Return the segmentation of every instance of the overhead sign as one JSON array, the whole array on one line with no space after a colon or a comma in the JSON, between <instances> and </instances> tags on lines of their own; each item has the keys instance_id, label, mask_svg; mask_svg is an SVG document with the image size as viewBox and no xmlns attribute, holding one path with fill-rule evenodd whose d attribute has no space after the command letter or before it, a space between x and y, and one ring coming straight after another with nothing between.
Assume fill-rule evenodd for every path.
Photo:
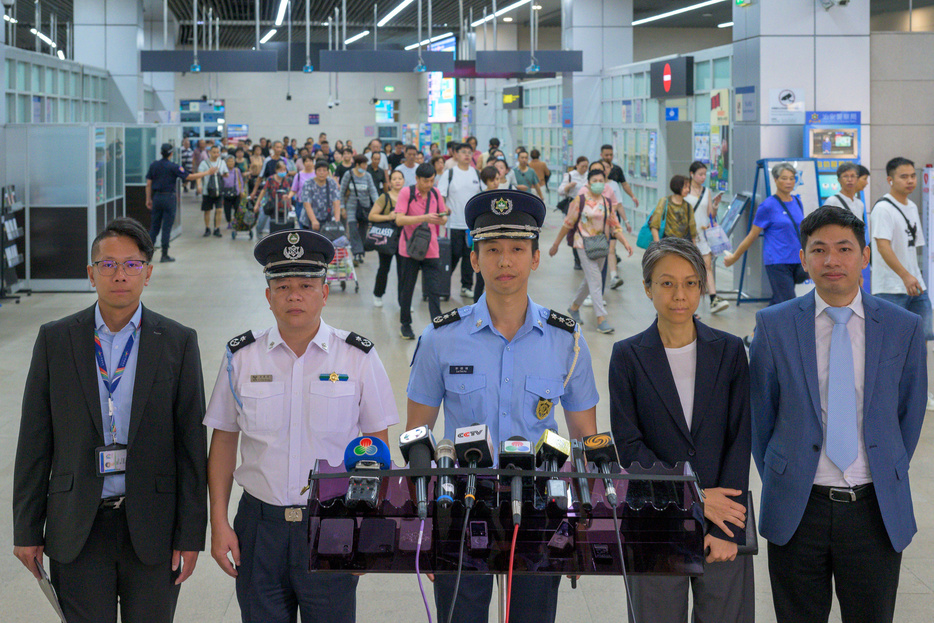
<instances>
[{"instance_id":1,"label":"overhead sign","mask_svg":"<svg viewBox=\"0 0 934 623\"><path fill-rule=\"evenodd\" d=\"M503 87L503 109L511 110L512 109L522 109L523 105L523 87L519 86L512 87Z\"/></svg>"},{"instance_id":2,"label":"overhead sign","mask_svg":"<svg viewBox=\"0 0 934 623\"><path fill-rule=\"evenodd\" d=\"M679 107L666 107L665 112L665 117L666 121L679 121Z\"/></svg>"},{"instance_id":3,"label":"overhead sign","mask_svg":"<svg viewBox=\"0 0 934 623\"><path fill-rule=\"evenodd\" d=\"M309 125L319 125L320 123L320 119L319 114L309 114L308 117L308 121Z\"/></svg>"},{"instance_id":4,"label":"overhead sign","mask_svg":"<svg viewBox=\"0 0 934 623\"><path fill-rule=\"evenodd\" d=\"M693 56L685 56L652 63L650 67L650 97L654 99L660 99L692 96L694 91Z\"/></svg>"}]
</instances>

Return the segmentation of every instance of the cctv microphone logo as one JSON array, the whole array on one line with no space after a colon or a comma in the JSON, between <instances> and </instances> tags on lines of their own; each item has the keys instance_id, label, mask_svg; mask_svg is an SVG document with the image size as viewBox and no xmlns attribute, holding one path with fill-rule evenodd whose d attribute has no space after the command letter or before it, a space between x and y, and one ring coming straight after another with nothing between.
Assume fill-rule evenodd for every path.
<instances>
[{"instance_id":1,"label":"cctv microphone logo","mask_svg":"<svg viewBox=\"0 0 934 623\"><path fill-rule=\"evenodd\" d=\"M584 443L587 448L596 449L607 447L613 444L612 443L610 436L606 434L599 434L588 437L584 441Z\"/></svg>"},{"instance_id":2,"label":"cctv microphone logo","mask_svg":"<svg viewBox=\"0 0 934 623\"><path fill-rule=\"evenodd\" d=\"M377 447L370 438L365 437L360 440L359 445L356 446L353 451L355 455L359 456L370 455L375 455L378 451Z\"/></svg>"},{"instance_id":3,"label":"cctv microphone logo","mask_svg":"<svg viewBox=\"0 0 934 623\"><path fill-rule=\"evenodd\" d=\"M479 430L470 430L456 434L457 438L465 438L463 439L479 436L483 433Z\"/></svg>"}]
</instances>

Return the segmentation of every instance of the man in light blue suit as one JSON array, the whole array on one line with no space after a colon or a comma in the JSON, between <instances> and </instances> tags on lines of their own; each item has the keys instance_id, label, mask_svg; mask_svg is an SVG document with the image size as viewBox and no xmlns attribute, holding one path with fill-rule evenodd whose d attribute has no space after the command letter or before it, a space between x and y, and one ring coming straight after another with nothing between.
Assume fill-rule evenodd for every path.
<instances>
[{"instance_id":1,"label":"man in light blue suit","mask_svg":"<svg viewBox=\"0 0 934 623\"><path fill-rule=\"evenodd\" d=\"M918 442L925 411L927 387L925 336L920 317L864 292L859 286L860 272L869 262L862 222L848 211L826 205L807 216L800 224L801 262L817 287L811 293L758 312L750 364L753 428L752 452L763 483L759 531L768 541L769 568L777 621L827 622L831 607L832 585L836 590L844 623L861 621L877 623L893 620L901 554L916 531L908 475L909 462Z\"/></svg>"}]
</instances>

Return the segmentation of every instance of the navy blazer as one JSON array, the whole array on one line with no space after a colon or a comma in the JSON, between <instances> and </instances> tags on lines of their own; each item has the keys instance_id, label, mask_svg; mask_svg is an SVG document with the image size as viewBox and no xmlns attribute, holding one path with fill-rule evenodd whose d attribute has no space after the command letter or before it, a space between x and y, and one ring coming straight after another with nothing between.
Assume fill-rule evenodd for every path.
<instances>
[{"instance_id":1,"label":"navy blazer","mask_svg":"<svg viewBox=\"0 0 934 623\"><path fill-rule=\"evenodd\" d=\"M815 297L813 292L758 312L755 336L750 350L753 421L753 455L763 483L760 510L760 533L770 542L784 546L794 534L803 515L814 480L823 440L815 338ZM876 495L885 526L894 549L899 552L907 546L916 530L908 476L909 462L919 440L927 401L926 342L920 317L863 291L862 300L865 312L865 364L863 418L863 440Z\"/></svg>"},{"instance_id":2,"label":"navy blazer","mask_svg":"<svg viewBox=\"0 0 934 623\"><path fill-rule=\"evenodd\" d=\"M670 465L680 461L689 461L703 488L726 487L746 492L748 488L750 441L750 413L748 364L742 340L734 335L713 329L696 320L697 344L695 385L691 429L687 425L679 396L656 322L645 331L615 344L609 366L610 419L622 466L638 462L647 467L658 461ZM716 525L708 523L707 529L713 536L742 545L746 542L745 531L737 526L731 539ZM745 506L747 498L743 495L734 499Z\"/></svg>"}]
</instances>

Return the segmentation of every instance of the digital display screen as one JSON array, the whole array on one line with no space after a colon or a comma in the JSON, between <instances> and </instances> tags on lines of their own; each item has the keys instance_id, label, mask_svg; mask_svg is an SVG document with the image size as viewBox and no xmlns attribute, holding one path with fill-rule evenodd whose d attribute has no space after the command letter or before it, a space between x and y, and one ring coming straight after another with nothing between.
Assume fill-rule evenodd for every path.
<instances>
[{"instance_id":1,"label":"digital display screen","mask_svg":"<svg viewBox=\"0 0 934 623\"><path fill-rule=\"evenodd\" d=\"M378 100L375 106L375 121L377 124L394 122L394 100Z\"/></svg>"},{"instance_id":2,"label":"digital display screen","mask_svg":"<svg viewBox=\"0 0 934 623\"><path fill-rule=\"evenodd\" d=\"M456 123L457 89L457 81L453 78L444 78L443 72L429 72L427 77L428 83L428 123ZM428 50L448 52L455 56L456 52L456 40L453 36L427 45Z\"/></svg>"},{"instance_id":3,"label":"digital display screen","mask_svg":"<svg viewBox=\"0 0 934 623\"><path fill-rule=\"evenodd\" d=\"M808 144L811 152L808 156L818 158L858 158L858 128L841 128L811 127Z\"/></svg>"}]
</instances>

